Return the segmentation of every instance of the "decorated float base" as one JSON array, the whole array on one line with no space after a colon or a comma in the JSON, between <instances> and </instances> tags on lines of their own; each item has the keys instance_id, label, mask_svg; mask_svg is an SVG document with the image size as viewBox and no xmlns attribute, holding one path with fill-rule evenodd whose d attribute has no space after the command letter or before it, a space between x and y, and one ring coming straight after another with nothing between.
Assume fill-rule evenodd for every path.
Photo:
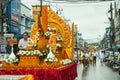
<instances>
[{"instance_id":1,"label":"decorated float base","mask_svg":"<svg viewBox=\"0 0 120 80\"><path fill-rule=\"evenodd\" d=\"M77 76L77 64L74 62L70 64L64 66L60 61L56 62L44 62L44 59L40 59L40 57L36 55L32 55L34 56L20 56L20 63L18 64L13 63L9 64L7 64L4 62L3 61L2 68L0 68L0 75L30 75L34 76L34 79L32 80L74 80Z\"/></svg>"},{"instance_id":2,"label":"decorated float base","mask_svg":"<svg viewBox=\"0 0 120 80\"><path fill-rule=\"evenodd\" d=\"M62 67L62 63L60 61L56 62L45 62L44 59L43 59L36 55L31 55L33 56L20 56L20 60L19 64L15 63L6 64L4 61L2 64L2 68L5 69L16 68L14 69L23 68L55 68Z\"/></svg>"}]
</instances>

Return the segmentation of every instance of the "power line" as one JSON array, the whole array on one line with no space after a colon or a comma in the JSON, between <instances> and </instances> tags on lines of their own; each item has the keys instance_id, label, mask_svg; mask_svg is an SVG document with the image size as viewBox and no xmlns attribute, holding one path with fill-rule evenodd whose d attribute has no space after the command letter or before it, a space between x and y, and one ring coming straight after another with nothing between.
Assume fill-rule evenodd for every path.
<instances>
[{"instance_id":1,"label":"power line","mask_svg":"<svg viewBox=\"0 0 120 80\"><path fill-rule=\"evenodd\" d=\"M95 7L93 6L98 7L104 7L104 5L106 5L108 3L109 4L111 2L109 2L105 3L99 3L87 4L88 3L80 4L75 5L77 4L68 4L70 5L63 4L63 5L59 3L55 3L58 4L57 7L59 4L59 7L76 7L87 6L91 6ZM56 5L52 5L50 6L56 7ZM52 4L52 3L51 2L51 4Z\"/></svg>"},{"instance_id":2,"label":"power line","mask_svg":"<svg viewBox=\"0 0 120 80\"><path fill-rule=\"evenodd\" d=\"M66 0L62 1L64 0L60 1L48 1L44 0L45 2L56 3L60 3L73 4L79 4L92 3L96 3L109 2L114 2L112 1L77 1L79 0L71 1L64 1Z\"/></svg>"}]
</instances>

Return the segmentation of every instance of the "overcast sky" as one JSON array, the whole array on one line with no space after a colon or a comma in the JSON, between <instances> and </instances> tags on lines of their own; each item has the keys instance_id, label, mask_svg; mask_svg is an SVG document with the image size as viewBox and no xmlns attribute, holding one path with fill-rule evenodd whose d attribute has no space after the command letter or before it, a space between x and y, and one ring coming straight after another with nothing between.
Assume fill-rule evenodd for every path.
<instances>
[{"instance_id":1,"label":"overcast sky","mask_svg":"<svg viewBox=\"0 0 120 80\"><path fill-rule=\"evenodd\" d=\"M94 3L89 3L75 4L61 3L57 3L57 8L61 8L59 7L63 8L63 14L65 18L69 19L79 26L78 27L79 32L81 32L84 39L94 39L99 37L99 35L103 36L105 32L105 28L109 26L110 25L105 23L108 22L107 16L106 14L109 8L110 2L96 2ZM28 0L22 0L23 3L30 7L31 7L31 4L40 4L35 2L38 0L32 0L34 1ZM55 10L56 8L56 4L54 4L56 3L52 4Z\"/></svg>"}]
</instances>

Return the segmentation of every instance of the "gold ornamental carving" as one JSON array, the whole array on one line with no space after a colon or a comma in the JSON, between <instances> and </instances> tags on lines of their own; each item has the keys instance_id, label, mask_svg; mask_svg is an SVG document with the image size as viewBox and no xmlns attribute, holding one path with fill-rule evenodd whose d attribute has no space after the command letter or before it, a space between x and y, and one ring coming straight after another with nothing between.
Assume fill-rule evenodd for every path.
<instances>
[{"instance_id":1,"label":"gold ornamental carving","mask_svg":"<svg viewBox=\"0 0 120 80\"><path fill-rule=\"evenodd\" d=\"M69 27L64 20L65 19L63 19L51 9L49 9L48 14L48 23L53 23L58 25L58 29L59 29L63 38L63 42L62 46L65 47L70 47L71 46L70 43L71 36L71 32Z\"/></svg>"}]
</instances>

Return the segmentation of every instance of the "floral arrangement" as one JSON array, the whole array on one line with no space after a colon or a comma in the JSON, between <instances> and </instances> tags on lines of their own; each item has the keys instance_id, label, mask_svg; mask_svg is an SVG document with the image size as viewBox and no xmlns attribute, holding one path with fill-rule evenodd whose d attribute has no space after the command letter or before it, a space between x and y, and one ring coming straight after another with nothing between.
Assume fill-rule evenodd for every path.
<instances>
[{"instance_id":1,"label":"floral arrangement","mask_svg":"<svg viewBox=\"0 0 120 80\"><path fill-rule=\"evenodd\" d=\"M38 31L36 34L36 41L38 42L39 41L40 33Z\"/></svg>"},{"instance_id":2,"label":"floral arrangement","mask_svg":"<svg viewBox=\"0 0 120 80\"><path fill-rule=\"evenodd\" d=\"M63 41L62 37L57 37L57 41Z\"/></svg>"},{"instance_id":3,"label":"floral arrangement","mask_svg":"<svg viewBox=\"0 0 120 80\"><path fill-rule=\"evenodd\" d=\"M18 55L23 55L21 56L25 55L27 56L30 55L37 55L41 57L46 56L49 52L49 47L50 47L47 43L46 45L46 49L42 51L36 50L27 51L29 50L25 51L26 50L19 50Z\"/></svg>"},{"instance_id":4,"label":"floral arrangement","mask_svg":"<svg viewBox=\"0 0 120 80\"><path fill-rule=\"evenodd\" d=\"M30 55L35 55L42 56L46 56L48 54L49 50L47 49L41 52L38 50L28 51L20 50L18 53L18 55L23 55L21 56L25 55L27 56Z\"/></svg>"},{"instance_id":5,"label":"floral arrangement","mask_svg":"<svg viewBox=\"0 0 120 80\"><path fill-rule=\"evenodd\" d=\"M17 57L13 58L12 58L8 57L10 58L5 59L5 61L7 64L14 63L18 63L19 61Z\"/></svg>"},{"instance_id":6,"label":"floral arrangement","mask_svg":"<svg viewBox=\"0 0 120 80\"><path fill-rule=\"evenodd\" d=\"M43 61L47 62L51 62L49 63L55 62L59 61L58 60L55 56L52 51L52 49L53 48L49 47L49 52L46 59Z\"/></svg>"},{"instance_id":7,"label":"floral arrangement","mask_svg":"<svg viewBox=\"0 0 120 80\"><path fill-rule=\"evenodd\" d=\"M61 48L61 44L56 44L57 48Z\"/></svg>"},{"instance_id":8,"label":"floral arrangement","mask_svg":"<svg viewBox=\"0 0 120 80\"><path fill-rule=\"evenodd\" d=\"M12 48L11 47L11 52L9 56L9 57L4 60L7 64L14 63L15 63L15 64L19 62L18 58L16 57L13 51L13 45L16 44L17 44L17 39L12 37L8 39L7 42Z\"/></svg>"},{"instance_id":9,"label":"floral arrangement","mask_svg":"<svg viewBox=\"0 0 120 80\"><path fill-rule=\"evenodd\" d=\"M50 36L52 33L48 31L45 33L45 35L46 37Z\"/></svg>"},{"instance_id":10,"label":"floral arrangement","mask_svg":"<svg viewBox=\"0 0 120 80\"><path fill-rule=\"evenodd\" d=\"M65 59L60 62L64 65L72 64L71 63L73 62L69 59Z\"/></svg>"},{"instance_id":11,"label":"floral arrangement","mask_svg":"<svg viewBox=\"0 0 120 80\"><path fill-rule=\"evenodd\" d=\"M47 62L51 62L49 63L56 62L58 61L58 59L54 57L52 58L47 58L43 61Z\"/></svg>"},{"instance_id":12,"label":"floral arrangement","mask_svg":"<svg viewBox=\"0 0 120 80\"><path fill-rule=\"evenodd\" d=\"M52 28L48 27L48 31L52 30L50 29Z\"/></svg>"},{"instance_id":13,"label":"floral arrangement","mask_svg":"<svg viewBox=\"0 0 120 80\"><path fill-rule=\"evenodd\" d=\"M56 30L56 28L52 28L48 27L48 31L55 30Z\"/></svg>"},{"instance_id":14,"label":"floral arrangement","mask_svg":"<svg viewBox=\"0 0 120 80\"><path fill-rule=\"evenodd\" d=\"M53 31L57 29L55 28L51 28L52 31L53 29Z\"/></svg>"},{"instance_id":15,"label":"floral arrangement","mask_svg":"<svg viewBox=\"0 0 120 80\"><path fill-rule=\"evenodd\" d=\"M43 56L43 54L38 50L28 51L20 50L18 53L18 55L36 55Z\"/></svg>"},{"instance_id":16,"label":"floral arrangement","mask_svg":"<svg viewBox=\"0 0 120 80\"><path fill-rule=\"evenodd\" d=\"M44 56L45 56L49 53L49 49L47 49L41 52L43 55Z\"/></svg>"}]
</instances>

